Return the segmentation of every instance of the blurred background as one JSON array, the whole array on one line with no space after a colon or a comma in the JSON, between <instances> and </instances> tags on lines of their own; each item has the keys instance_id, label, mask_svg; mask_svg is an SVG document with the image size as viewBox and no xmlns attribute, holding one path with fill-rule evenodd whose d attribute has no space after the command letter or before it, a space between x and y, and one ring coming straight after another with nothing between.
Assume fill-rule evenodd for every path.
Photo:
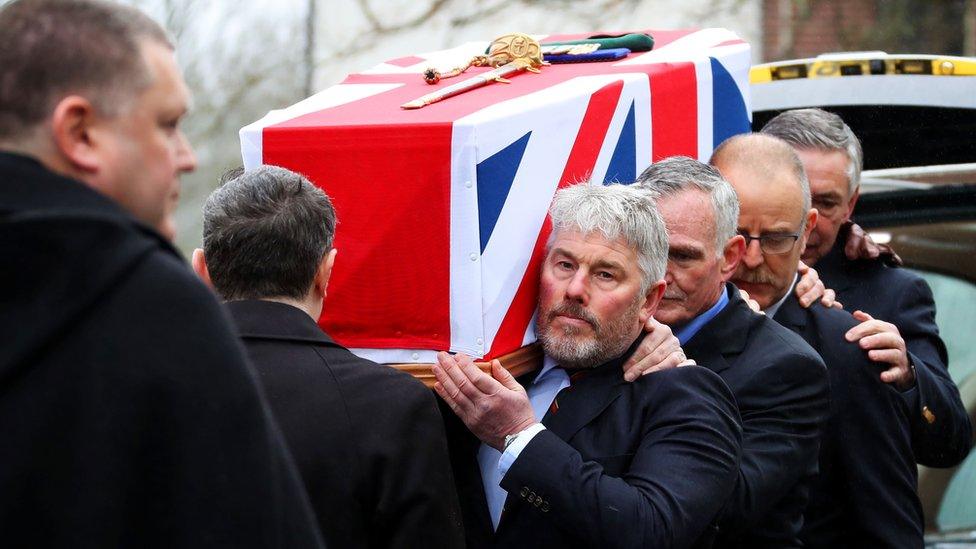
<instances>
[{"instance_id":1,"label":"blurred background","mask_svg":"<svg viewBox=\"0 0 976 549\"><path fill-rule=\"evenodd\" d=\"M751 43L754 62L814 56L829 51L882 50L892 53L938 53L976 56L976 0L411 0L125 0L140 7L162 22L177 39L179 60L194 96L194 107L184 126L198 156L199 170L183 178L183 190L178 215L178 246L186 256L200 243L202 202L217 185L218 174L241 163L237 130L273 109L283 108L342 80L348 73L358 72L387 59L454 46L467 41L486 40L514 31L545 34L656 28L727 27Z\"/></svg>"}]
</instances>

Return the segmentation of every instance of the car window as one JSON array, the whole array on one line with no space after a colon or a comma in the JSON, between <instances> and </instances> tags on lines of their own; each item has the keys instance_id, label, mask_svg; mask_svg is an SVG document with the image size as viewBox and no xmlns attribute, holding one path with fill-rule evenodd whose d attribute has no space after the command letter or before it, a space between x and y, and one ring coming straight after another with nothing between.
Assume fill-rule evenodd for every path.
<instances>
[{"instance_id":1,"label":"car window","mask_svg":"<svg viewBox=\"0 0 976 549\"><path fill-rule=\"evenodd\" d=\"M947 532L956 530L976 528L976 499L972 496L976 490L976 452L971 452L956 472L945 491L936 521L940 531Z\"/></svg>"},{"instance_id":2,"label":"car window","mask_svg":"<svg viewBox=\"0 0 976 549\"><path fill-rule=\"evenodd\" d=\"M965 280L932 272L912 270L924 277L932 289L936 305L936 320L943 340L947 346L949 358L949 371L953 380L960 386L976 372L976 339L973 335L976 324L976 285Z\"/></svg>"},{"instance_id":3,"label":"car window","mask_svg":"<svg viewBox=\"0 0 976 549\"><path fill-rule=\"evenodd\" d=\"M976 285L959 278L913 269L917 273L925 278L932 289L937 308L936 320L949 354L949 371L960 390L960 396L971 414L976 406L976 339L973 335L976 324ZM936 520L939 531L946 532L976 528L976 500L973 496L976 491L976 452L971 452L953 476L945 490Z\"/></svg>"}]
</instances>

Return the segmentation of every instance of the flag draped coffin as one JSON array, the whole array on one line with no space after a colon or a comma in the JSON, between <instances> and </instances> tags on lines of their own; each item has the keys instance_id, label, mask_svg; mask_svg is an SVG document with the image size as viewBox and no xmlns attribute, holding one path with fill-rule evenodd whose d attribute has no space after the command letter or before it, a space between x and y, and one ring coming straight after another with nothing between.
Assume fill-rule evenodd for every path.
<instances>
[{"instance_id":1,"label":"flag draped coffin","mask_svg":"<svg viewBox=\"0 0 976 549\"><path fill-rule=\"evenodd\" d=\"M727 29L681 31L648 31L656 40L653 52L633 53L618 62L565 64L542 67L541 74L519 73L507 84L491 84L418 110L403 110L398 106L437 89L424 83L420 75L426 67L451 68L485 51L488 42L470 43L453 49L394 59L358 74L286 109L272 112L240 131L245 168L268 163L303 173L332 197L339 220L335 244L338 253L321 325L339 342L379 362L432 362L436 351L445 350L489 358L503 355L535 340L533 321L542 252L549 233L547 211L556 189L585 180L594 184L632 181L651 161L682 154L706 160L715 146L731 135L749 131L749 45ZM537 37L542 43L583 37L564 35ZM444 86L488 69L473 68Z\"/></svg>"}]
</instances>

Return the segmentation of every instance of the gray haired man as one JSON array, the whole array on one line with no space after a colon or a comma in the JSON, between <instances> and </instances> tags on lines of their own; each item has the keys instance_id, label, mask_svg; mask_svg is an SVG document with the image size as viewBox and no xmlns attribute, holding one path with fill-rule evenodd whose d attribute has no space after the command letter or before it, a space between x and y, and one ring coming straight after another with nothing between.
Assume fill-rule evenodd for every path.
<instances>
[{"instance_id":1,"label":"gray haired man","mask_svg":"<svg viewBox=\"0 0 976 549\"><path fill-rule=\"evenodd\" d=\"M827 372L821 358L801 338L764 315L753 312L730 281L744 252L744 237L738 234L739 203L734 189L715 168L686 157L672 157L651 165L638 178L638 186L651 192L668 230L669 254L665 278L667 289L654 318L673 329L688 358L720 375L734 394L743 421L742 457L733 495L720 517L718 547L800 547L799 533L811 483L816 474L820 434L829 412Z\"/></svg>"},{"instance_id":2,"label":"gray haired man","mask_svg":"<svg viewBox=\"0 0 976 549\"><path fill-rule=\"evenodd\" d=\"M715 373L697 366L672 369L625 383L621 365L641 339L643 323L657 310L663 291L668 238L659 214L646 193L632 187L579 185L557 192L551 210L553 226L541 272L537 330L547 358L541 373L520 383L494 360L488 373L480 371L466 356L441 354L435 369L437 392L461 421L452 423L449 439L455 447L455 473L462 502L469 547L667 546L688 547L713 535L709 528L733 488L738 461L740 435L736 410L731 394Z\"/></svg>"},{"instance_id":3,"label":"gray haired man","mask_svg":"<svg viewBox=\"0 0 976 549\"><path fill-rule=\"evenodd\" d=\"M888 365L880 378L898 389L911 412L913 449L919 464L940 467L954 466L964 459L972 444L973 426L947 369L948 356L935 321L935 305L930 287L920 276L879 260L849 258L845 250L850 218L859 196L862 150L858 139L838 115L818 109L803 109L784 112L771 120L761 132L780 138L792 146L802 162L809 181L813 207L818 210L818 219L802 255L803 260L818 270L825 283L836 291L840 301L861 323L845 335L849 341L858 341L872 359Z\"/></svg>"}]
</instances>

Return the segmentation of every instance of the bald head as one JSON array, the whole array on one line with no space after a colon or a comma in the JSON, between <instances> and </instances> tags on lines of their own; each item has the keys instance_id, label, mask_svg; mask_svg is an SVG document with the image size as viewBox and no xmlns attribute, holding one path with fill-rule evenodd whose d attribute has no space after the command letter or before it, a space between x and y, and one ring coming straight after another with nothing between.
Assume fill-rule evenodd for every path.
<instances>
[{"instance_id":1,"label":"bald head","mask_svg":"<svg viewBox=\"0 0 976 549\"><path fill-rule=\"evenodd\" d=\"M794 282L799 259L817 219L817 211L810 208L811 200L808 181L799 158L790 145L774 137L758 134L735 136L723 143L714 153L711 162L733 186L740 201L738 230L746 240L746 250L731 281L745 290L765 309L771 306L788 294Z\"/></svg>"},{"instance_id":2,"label":"bald head","mask_svg":"<svg viewBox=\"0 0 976 549\"><path fill-rule=\"evenodd\" d=\"M802 210L807 211L811 206L809 183L802 164L794 149L783 140L763 134L755 133L734 136L723 142L713 153L710 164L718 169L733 185L737 191L744 185L754 186L775 184L796 186L800 197ZM733 180L730 171L741 174L737 181Z\"/></svg>"}]
</instances>

